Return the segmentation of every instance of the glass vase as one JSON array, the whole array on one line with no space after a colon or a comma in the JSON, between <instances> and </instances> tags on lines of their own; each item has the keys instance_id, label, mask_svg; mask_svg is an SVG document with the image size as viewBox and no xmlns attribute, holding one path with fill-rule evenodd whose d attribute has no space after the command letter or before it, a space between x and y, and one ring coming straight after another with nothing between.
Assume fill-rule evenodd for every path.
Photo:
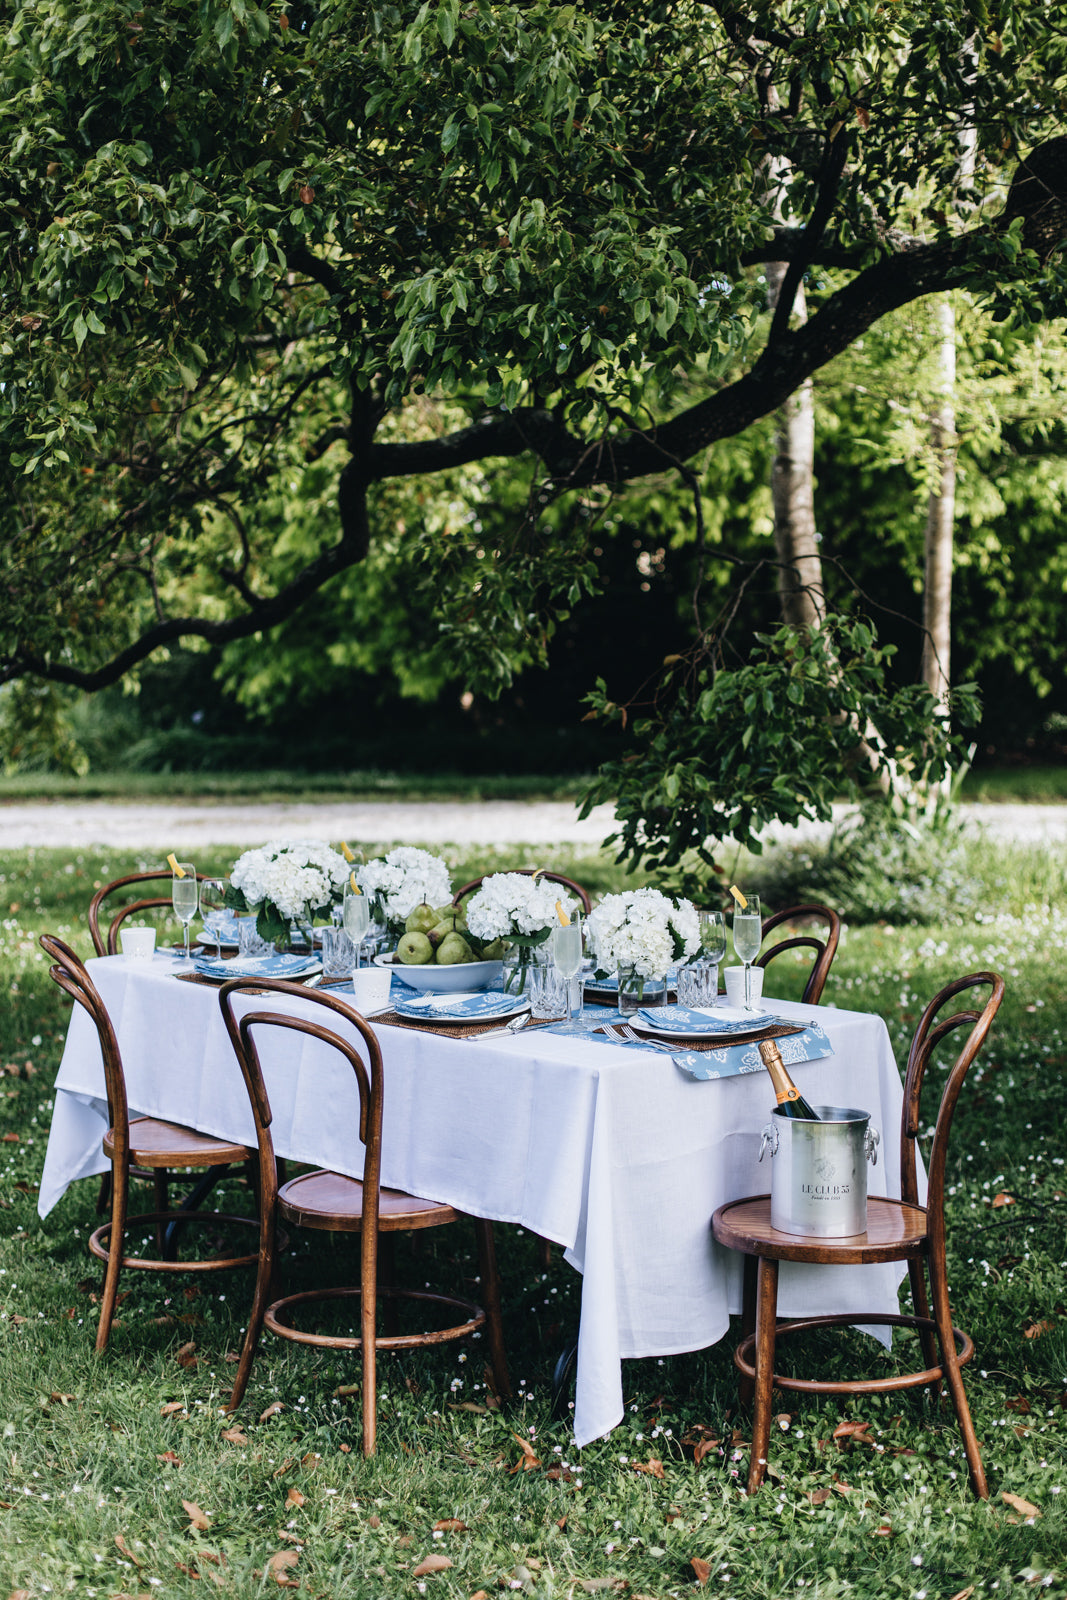
<instances>
[{"instance_id":1,"label":"glass vase","mask_svg":"<svg viewBox=\"0 0 1067 1600\"><path fill-rule=\"evenodd\" d=\"M622 965L618 972L618 1010L624 1015L665 1004L667 991L666 976L646 978L632 965Z\"/></svg>"},{"instance_id":2,"label":"glass vase","mask_svg":"<svg viewBox=\"0 0 1067 1600\"><path fill-rule=\"evenodd\" d=\"M502 960L503 970L503 992L518 998L527 992L530 967L536 962L533 950L527 945L508 944Z\"/></svg>"}]
</instances>

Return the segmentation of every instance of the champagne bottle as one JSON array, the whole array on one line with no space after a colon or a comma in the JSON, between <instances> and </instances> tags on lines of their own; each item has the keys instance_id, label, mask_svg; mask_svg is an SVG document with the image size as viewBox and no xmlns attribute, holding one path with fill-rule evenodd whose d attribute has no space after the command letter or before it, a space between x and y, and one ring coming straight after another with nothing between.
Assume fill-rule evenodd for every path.
<instances>
[{"instance_id":1,"label":"champagne bottle","mask_svg":"<svg viewBox=\"0 0 1067 1600\"><path fill-rule=\"evenodd\" d=\"M758 1047L761 1057L774 1085L777 1103L784 1115L790 1118L817 1121L821 1120L796 1087L788 1073L777 1045L772 1039L760 1043Z\"/></svg>"}]
</instances>

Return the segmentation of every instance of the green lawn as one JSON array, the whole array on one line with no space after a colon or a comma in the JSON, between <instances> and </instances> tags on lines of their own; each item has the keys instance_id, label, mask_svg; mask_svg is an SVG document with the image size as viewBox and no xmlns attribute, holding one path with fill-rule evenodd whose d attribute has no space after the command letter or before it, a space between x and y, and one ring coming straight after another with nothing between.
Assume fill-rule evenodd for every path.
<instances>
[{"instance_id":1,"label":"green lawn","mask_svg":"<svg viewBox=\"0 0 1067 1600\"><path fill-rule=\"evenodd\" d=\"M963 1099L953 1138L950 1213L951 1279L957 1318L979 1345L967 1382L994 1496L987 1505L972 1501L952 1416L912 1395L854 1403L785 1403L771 1444L775 1475L753 1502L742 1491L747 1436L727 1344L690 1356L626 1365L627 1418L612 1436L577 1454L547 1408L552 1362L577 1319L576 1276L557 1258L543 1277L531 1239L501 1227L507 1331L517 1399L496 1409L473 1346L383 1363L378 1458L364 1464L358 1450L358 1399L334 1392L353 1377L342 1361L265 1341L237 1426L219 1412L245 1312L247 1280L239 1275L198 1286L128 1274L120 1326L104 1361L91 1353L98 1275L84 1248L94 1218L95 1182L77 1184L43 1224L36 1219L35 1196L67 1015L35 940L49 929L87 949L84 912L94 885L143 863L114 853L39 851L0 856L0 980L8 1000L0 1020L0 1202L7 1225L0 1246L0 1595L172 1596L275 1594L279 1578L319 1597L531 1595L547 1600L615 1593L664 1599L705 1590L727 1600L786 1595L939 1597L1067 1592L1067 1153L1065 1067L1067 912L998 895L980 921L921 929L849 928L825 999L885 1015L900 1060L923 1001L950 976L992 964L1009 978L1009 997ZM292 1272L351 1273L351 1258L320 1238L294 1258ZM553 855L553 861L600 892L618 880L607 860ZM443 1235L408 1267L430 1279L436 1249L444 1271L466 1268ZM501 862L497 854L447 851L456 881ZM871 1424L858 1440L832 1438L843 1416ZM422 1577L415 1570L433 1552L453 1565ZM840 1357L820 1350L813 1359L828 1372ZM234 852L196 865L224 871ZM697 1466L695 1445L716 1440ZM1038 1509L1033 1520L1005 1492Z\"/></svg>"}]
</instances>

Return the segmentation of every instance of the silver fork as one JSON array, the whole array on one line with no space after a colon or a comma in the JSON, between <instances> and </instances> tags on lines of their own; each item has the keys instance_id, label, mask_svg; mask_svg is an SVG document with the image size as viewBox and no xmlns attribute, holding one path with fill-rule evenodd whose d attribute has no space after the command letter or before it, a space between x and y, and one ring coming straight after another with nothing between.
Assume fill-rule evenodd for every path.
<instances>
[{"instance_id":1,"label":"silver fork","mask_svg":"<svg viewBox=\"0 0 1067 1600\"><path fill-rule=\"evenodd\" d=\"M616 1030L626 1040L646 1047L660 1050L673 1055L674 1049L668 1042L645 1037L637 1034L630 1025L623 1023L614 1025Z\"/></svg>"}]
</instances>

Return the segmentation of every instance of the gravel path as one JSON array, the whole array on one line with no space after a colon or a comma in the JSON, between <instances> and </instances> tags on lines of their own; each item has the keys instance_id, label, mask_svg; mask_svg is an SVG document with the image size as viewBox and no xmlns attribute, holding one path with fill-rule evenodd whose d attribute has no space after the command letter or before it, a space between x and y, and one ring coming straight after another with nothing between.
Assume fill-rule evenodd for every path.
<instances>
[{"instance_id":1,"label":"gravel path","mask_svg":"<svg viewBox=\"0 0 1067 1600\"><path fill-rule=\"evenodd\" d=\"M48 846L69 849L90 846L186 851L203 844L255 845L277 837L313 837L357 843L564 844L595 849L612 829L611 808L599 807L583 822L570 802L389 802L341 804L306 803L251 805L188 803L44 802L0 804L0 850ZM963 805L960 812L984 827L992 837L1027 843L1067 844L1067 805ZM825 834L829 825L816 825L802 830L769 830L767 841Z\"/></svg>"}]
</instances>

